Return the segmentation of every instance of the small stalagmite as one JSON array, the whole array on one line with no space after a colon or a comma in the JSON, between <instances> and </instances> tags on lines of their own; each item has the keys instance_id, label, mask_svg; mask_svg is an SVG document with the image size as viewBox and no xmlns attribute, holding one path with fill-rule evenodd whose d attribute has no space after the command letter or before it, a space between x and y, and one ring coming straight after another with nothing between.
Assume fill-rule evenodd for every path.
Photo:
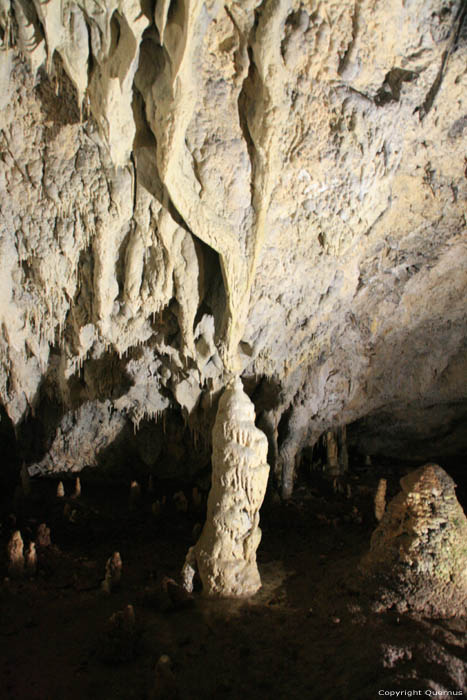
<instances>
[{"instance_id":1,"label":"small stalagmite","mask_svg":"<svg viewBox=\"0 0 467 700\"><path fill-rule=\"evenodd\" d=\"M60 481L57 486L57 489L56 494L57 498L62 498L65 496L65 492L64 485L62 481Z\"/></svg>"},{"instance_id":2,"label":"small stalagmite","mask_svg":"<svg viewBox=\"0 0 467 700\"><path fill-rule=\"evenodd\" d=\"M374 512L376 520L379 522L382 518L386 509L386 502L387 480L383 478L381 478L378 483L377 489L375 494L374 505Z\"/></svg>"},{"instance_id":3,"label":"small stalagmite","mask_svg":"<svg viewBox=\"0 0 467 700\"><path fill-rule=\"evenodd\" d=\"M25 563L24 558L24 546L21 534L19 530L16 530L13 534L9 541L7 549L8 555L8 572L10 576L16 578L22 576L24 572L24 567Z\"/></svg>"},{"instance_id":4,"label":"small stalagmite","mask_svg":"<svg viewBox=\"0 0 467 700\"><path fill-rule=\"evenodd\" d=\"M183 491L179 491L174 494L173 498L176 510L179 512L184 512L185 514L188 510L188 502L186 497Z\"/></svg>"},{"instance_id":5,"label":"small stalagmite","mask_svg":"<svg viewBox=\"0 0 467 700\"><path fill-rule=\"evenodd\" d=\"M335 434L331 431L326 432L326 449L327 455L326 470L330 476L335 476L339 474L340 470L339 466L338 449L338 445L337 440Z\"/></svg>"},{"instance_id":6,"label":"small stalagmite","mask_svg":"<svg viewBox=\"0 0 467 700\"><path fill-rule=\"evenodd\" d=\"M25 561L26 571L28 575L32 577L36 575L37 569L37 557L36 546L34 542L30 542L25 556Z\"/></svg>"},{"instance_id":7,"label":"small stalagmite","mask_svg":"<svg viewBox=\"0 0 467 700\"><path fill-rule=\"evenodd\" d=\"M467 603L467 519L455 495L455 485L451 477L437 464L427 464L401 479L402 490L389 504L372 536L370 550L361 563L365 589L373 592L378 610L394 608L400 612L416 612L435 617L465 616Z\"/></svg>"},{"instance_id":8,"label":"small stalagmite","mask_svg":"<svg viewBox=\"0 0 467 700\"><path fill-rule=\"evenodd\" d=\"M81 484L80 479L78 476L75 481L75 489L72 498L74 498L75 499L80 497L81 495Z\"/></svg>"},{"instance_id":9,"label":"small stalagmite","mask_svg":"<svg viewBox=\"0 0 467 700\"><path fill-rule=\"evenodd\" d=\"M253 404L245 393L240 378L236 378L226 388L220 400L213 432L212 485L208 499L207 518L199 540L188 552L186 561L182 571L182 579L185 590L192 591L194 574L198 571L205 595L217 597L242 597L254 594L262 586L256 560L256 551L261 538L261 531L259 527L259 510L264 498L269 471L267 460L268 445L266 436L255 426L255 413Z\"/></svg>"},{"instance_id":10,"label":"small stalagmite","mask_svg":"<svg viewBox=\"0 0 467 700\"><path fill-rule=\"evenodd\" d=\"M130 488L129 503L129 507L131 511L137 510L140 502L141 496L141 488L139 483L135 480L131 482Z\"/></svg>"},{"instance_id":11,"label":"small stalagmite","mask_svg":"<svg viewBox=\"0 0 467 700\"><path fill-rule=\"evenodd\" d=\"M161 515L161 504L159 500L156 501L151 504L151 511L153 516L157 518Z\"/></svg>"},{"instance_id":12,"label":"small stalagmite","mask_svg":"<svg viewBox=\"0 0 467 700\"><path fill-rule=\"evenodd\" d=\"M45 523L42 523L37 527L36 542L37 547L44 548L51 546L51 542L50 529Z\"/></svg>"},{"instance_id":13,"label":"small stalagmite","mask_svg":"<svg viewBox=\"0 0 467 700\"><path fill-rule=\"evenodd\" d=\"M122 560L119 552L114 552L114 554L107 560L105 570L105 577L101 585L103 591L109 594L117 587L118 587L121 581L122 571Z\"/></svg>"},{"instance_id":14,"label":"small stalagmite","mask_svg":"<svg viewBox=\"0 0 467 700\"><path fill-rule=\"evenodd\" d=\"M151 700L176 700L179 696L176 678L172 670L172 663L170 657L167 655L162 655L158 660L155 667L154 686L149 696Z\"/></svg>"}]
</instances>

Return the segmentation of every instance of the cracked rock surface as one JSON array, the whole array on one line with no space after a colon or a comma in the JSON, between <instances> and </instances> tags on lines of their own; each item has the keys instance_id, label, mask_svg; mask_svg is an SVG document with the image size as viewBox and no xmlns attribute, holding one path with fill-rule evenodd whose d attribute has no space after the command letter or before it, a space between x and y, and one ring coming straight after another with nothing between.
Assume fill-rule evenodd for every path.
<instances>
[{"instance_id":1,"label":"cracked rock surface","mask_svg":"<svg viewBox=\"0 0 467 700\"><path fill-rule=\"evenodd\" d=\"M94 464L122 427L157 417L169 409L181 412L191 431L209 440L218 396L232 374L241 373L251 388L259 421L266 427L274 477L289 494L299 453L324 431L359 420L354 439L371 452L381 448L373 427L394 424L402 411L408 417L404 449L423 433L414 450L418 457L434 435L455 433L454 443L440 440L440 451L466 448L465 432L457 429L466 409L466 235L467 39L465 3L459 0L372 1L218 0L1 0L0 5L0 321L0 397L13 426L39 420L44 440L28 450L27 461L40 473Z\"/></svg>"}]
</instances>

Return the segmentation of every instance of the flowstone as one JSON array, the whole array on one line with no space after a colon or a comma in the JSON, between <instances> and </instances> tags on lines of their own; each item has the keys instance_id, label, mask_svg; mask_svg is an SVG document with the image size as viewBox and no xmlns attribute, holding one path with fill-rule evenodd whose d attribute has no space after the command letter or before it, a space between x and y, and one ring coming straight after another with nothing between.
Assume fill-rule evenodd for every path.
<instances>
[{"instance_id":1,"label":"flowstone","mask_svg":"<svg viewBox=\"0 0 467 700\"><path fill-rule=\"evenodd\" d=\"M460 504L456 499L454 482L442 468L434 464L427 464L401 479L402 490L390 503L371 539L370 551L362 561L361 571L377 585L378 609L394 608L401 612L418 612L435 617L451 617L465 614L467 603L467 519Z\"/></svg>"},{"instance_id":2,"label":"flowstone","mask_svg":"<svg viewBox=\"0 0 467 700\"><path fill-rule=\"evenodd\" d=\"M259 527L259 510L264 498L269 471L267 460L268 445L266 437L255 425L255 413L253 404L244 392L241 380L237 378L226 387L220 401L213 431L212 484L208 500L206 524L197 543L189 550L182 574L184 587L191 592L194 573L197 569L206 595L216 597L243 597L252 595L262 586L256 562L256 551L261 538L261 531Z\"/></svg>"}]
</instances>

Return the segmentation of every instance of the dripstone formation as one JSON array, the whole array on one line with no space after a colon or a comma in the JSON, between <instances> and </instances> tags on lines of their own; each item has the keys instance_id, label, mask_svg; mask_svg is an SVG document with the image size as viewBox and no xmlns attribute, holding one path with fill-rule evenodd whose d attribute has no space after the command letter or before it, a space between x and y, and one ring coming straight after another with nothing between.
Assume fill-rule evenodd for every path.
<instances>
[{"instance_id":1,"label":"dripstone formation","mask_svg":"<svg viewBox=\"0 0 467 700\"><path fill-rule=\"evenodd\" d=\"M370 551L362 563L364 574L377 584L379 608L394 608L402 612L407 610L437 617L463 616L467 611L467 518L456 498L454 482L442 468L434 464L427 464L401 479L402 491L389 503L388 507L372 537Z\"/></svg>"},{"instance_id":2,"label":"dripstone formation","mask_svg":"<svg viewBox=\"0 0 467 700\"><path fill-rule=\"evenodd\" d=\"M196 545L189 550L183 573L185 587L190 589L195 569L199 573L205 595L222 597L239 597L252 595L260 588L261 582L256 561L256 551L261 539L261 531L259 527L259 510L264 498L269 471L267 460L267 440L264 434L256 428L254 406L244 392L241 380L237 379L229 384L221 397L213 433L212 484L208 499L206 524Z\"/></svg>"},{"instance_id":3,"label":"dripstone formation","mask_svg":"<svg viewBox=\"0 0 467 700\"><path fill-rule=\"evenodd\" d=\"M216 400L231 375L241 374L267 435L275 484L290 498L300 457L324 434L346 434L363 454L405 453L418 460L458 452L466 447L466 309L467 280L465 139L467 132L466 14L463 0L360 1L310 0L1 0L0 5L0 399L6 419L0 426L19 430L21 453L31 476L118 465L123 444L128 461L167 478L192 468L193 448L178 438L176 456L167 453L160 417L175 416L199 444L210 442ZM332 453L332 471L343 469Z\"/></svg>"}]
</instances>

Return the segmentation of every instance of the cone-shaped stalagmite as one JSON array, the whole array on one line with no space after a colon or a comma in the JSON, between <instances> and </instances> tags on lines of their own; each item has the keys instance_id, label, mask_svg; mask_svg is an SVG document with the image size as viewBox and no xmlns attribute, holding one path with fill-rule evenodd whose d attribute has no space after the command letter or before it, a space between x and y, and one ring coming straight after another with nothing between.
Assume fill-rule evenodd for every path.
<instances>
[{"instance_id":1,"label":"cone-shaped stalagmite","mask_svg":"<svg viewBox=\"0 0 467 700\"><path fill-rule=\"evenodd\" d=\"M24 571L24 546L20 531L15 531L12 536L8 544L7 550L8 552L8 572L10 576L17 577L22 576Z\"/></svg>"},{"instance_id":2,"label":"cone-shaped stalagmite","mask_svg":"<svg viewBox=\"0 0 467 700\"><path fill-rule=\"evenodd\" d=\"M212 596L231 597L252 595L260 588L261 583L256 561L256 551L261 538L259 523L259 510L265 494L269 470L267 462L267 440L265 435L256 428L254 406L244 392L241 380L237 378L226 389L220 400L217 416L213 432L212 485L208 500L207 519L198 543L189 551L183 573L184 584L187 589L191 589L194 570L198 570L205 593Z\"/></svg>"},{"instance_id":3,"label":"cone-shaped stalagmite","mask_svg":"<svg viewBox=\"0 0 467 700\"><path fill-rule=\"evenodd\" d=\"M400 611L416 611L437 617L448 617L465 614L467 602L467 520L455 494L455 484L442 468L434 464L427 464L401 479L402 491L390 503L372 537L370 551L363 561L362 570L377 586L378 605L382 609L393 607Z\"/></svg>"}]
</instances>

